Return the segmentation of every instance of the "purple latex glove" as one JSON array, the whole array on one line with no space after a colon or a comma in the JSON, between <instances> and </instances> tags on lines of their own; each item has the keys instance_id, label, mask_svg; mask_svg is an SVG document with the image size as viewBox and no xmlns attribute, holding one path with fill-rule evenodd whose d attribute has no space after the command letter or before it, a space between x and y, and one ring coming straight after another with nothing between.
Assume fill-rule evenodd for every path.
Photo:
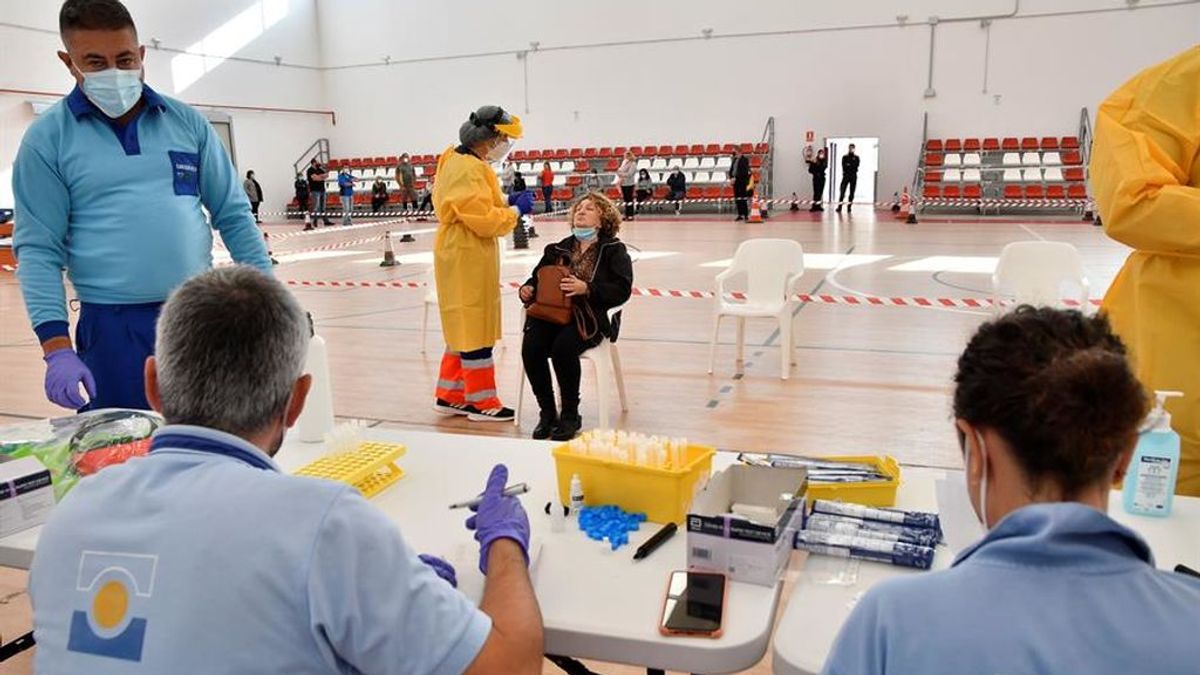
<instances>
[{"instance_id":1,"label":"purple latex glove","mask_svg":"<svg viewBox=\"0 0 1200 675\"><path fill-rule=\"evenodd\" d=\"M79 386L82 382L90 400L95 398L96 387L92 373L80 359L73 349L59 349L43 357L48 366L45 378L45 392L48 400L60 406L76 410L83 407L87 403L79 393Z\"/></svg>"},{"instance_id":2,"label":"purple latex glove","mask_svg":"<svg viewBox=\"0 0 1200 675\"><path fill-rule=\"evenodd\" d=\"M457 589L457 581L455 569L450 563L439 557L427 554L419 554L419 559L428 566L440 577L453 587Z\"/></svg>"},{"instance_id":3,"label":"purple latex glove","mask_svg":"<svg viewBox=\"0 0 1200 675\"><path fill-rule=\"evenodd\" d=\"M533 194L527 190L520 192L515 192L509 195L508 202L509 206L515 206L519 211L522 216L530 214L533 210L534 206L534 201Z\"/></svg>"},{"instance_id":4,"label":"purple latex glove","mask_svg":"<svg viewBox=\"0 0 1200 675\"><path fill-rule=\"evenodd\" d=\"M491 544L499 539L506 538L513 540L520 546L528 564L530 529L526 513L517 497L507 497L502 494L508 482L508 471L506 465L498 464L492 470L478 506L471 509L477 513L466 520L466 528L475 531L475 538L481 545L479 570L486 575L488 556Z\"/></svg>"}]
</instances>

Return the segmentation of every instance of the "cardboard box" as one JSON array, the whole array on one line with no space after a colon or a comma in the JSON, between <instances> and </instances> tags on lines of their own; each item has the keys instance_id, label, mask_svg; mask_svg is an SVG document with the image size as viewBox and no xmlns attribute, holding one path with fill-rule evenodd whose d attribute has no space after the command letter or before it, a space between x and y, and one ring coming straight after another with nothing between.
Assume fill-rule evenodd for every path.
<instances>
[{"instance_id":1,"label":"cardboard box","mask_svg":"<svg viewBox=\"0 0 1200 675\"><path fill-rule=\"evenodd\" d=\"M55 501L50 472L39 460L31 456L0 463L0 538L43 524L47 519Z\"/></svg>"},{"instance_id":2,"label":"cardboard box","mask_svg":"<svg viewBox=\"0 0 1200 675\"><path fill-rule=\"evenodd\" d=\"M714 475L694 500L687 518L688 569L724 572L732 580L768 586L774 585L789 560L796 530L802 525L807 485L806 471L802 468L777 468L736 464ZM730 514L734 504L764 508L772 515L772 522L758 522Z\"/></svg>"}]
</instances>

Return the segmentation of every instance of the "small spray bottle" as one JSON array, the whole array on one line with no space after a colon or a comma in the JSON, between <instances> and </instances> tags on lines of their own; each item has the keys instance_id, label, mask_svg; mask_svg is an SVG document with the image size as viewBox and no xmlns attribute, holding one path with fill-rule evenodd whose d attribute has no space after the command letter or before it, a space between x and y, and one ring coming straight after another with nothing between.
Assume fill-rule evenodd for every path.
<instances>
[{"instance_id":1,"label":"small spray bottle","mask_svg":"<svg viewBox=\"0 0 1200 675\"><path fill-rule=\"evenodd\" d=\"M577 516L585 505L585 497L581 480L578 474L574 474L570 482L569 493L571 514Z\"/></svg>"},{"instance_id":2,"label":"small spray bottle","mask_svg":"<svg viewBox=\"0 0 1200 675\"><path fill-rule=\"evenodd\" d=\"M1166 400L1173 397L1182 397L1184 393L1176 391L1156 391L1156 404L1147 419L1126 473L1123 488L1124 509L1130 514L1159 517L1167 517L1171 512L1181 456L1180 436L1171 428L1171 415L1165 409Z\"/></svg>"}]
</instances>

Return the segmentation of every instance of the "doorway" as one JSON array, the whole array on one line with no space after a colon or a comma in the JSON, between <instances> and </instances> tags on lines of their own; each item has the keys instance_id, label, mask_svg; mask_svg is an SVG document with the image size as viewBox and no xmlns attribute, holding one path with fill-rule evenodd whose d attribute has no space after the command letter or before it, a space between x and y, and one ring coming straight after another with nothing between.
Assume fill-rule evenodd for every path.
<instances>
[{"instance_id":1,"label":"doorway","mask_svg":"<svg viewBox=\"0 0 1200 675\"><path fill-rule=\"evenodd\" d=\"M840 183L842 178L841 161L851 145L855 145L855 154L860 157L860 162L855 189L854 201L858 203L872 203L876 201L877 189L877 178L879 163L879 137L836 137L826 139L827 155L829 159L827 182L827 203L836 205Z\"/></svg>"}]
</instances>

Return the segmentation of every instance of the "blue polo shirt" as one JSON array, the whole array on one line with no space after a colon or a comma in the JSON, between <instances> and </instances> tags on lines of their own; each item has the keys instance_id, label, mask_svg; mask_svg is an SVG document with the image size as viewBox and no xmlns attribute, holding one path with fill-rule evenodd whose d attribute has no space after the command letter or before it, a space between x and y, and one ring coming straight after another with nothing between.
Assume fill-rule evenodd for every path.
<instances>
[{"instance_id":1,"label":"blue polo shirt","mask_svg":"<svg viewBox=\"0 0 1200 675\"><path fill-rule=\"evenodd\" d=\"M41 115L26 131L12 169L15 204L14 250L19 262L18 275L29 317L41 340L68 333L62 271L64 267L81 302L100 304L137 304L163 302L174 287L212 265L212 229L218 230L233 259L270 273L271 264L234 167L211 125L194 108L144 87L144 109L123 128L106 116L77 88Z\"/></svg>"},{"instance_id":2,"label":"blue polo shirt","mask_svg":"<svg viewBox=\"0 0 1200 675\"><path fill-rule=\"evenodd\" d=\"M30 574L38 673L145 674L256 673L460 673L476 658L491 629L490 619L417 558L393 523L352 488L331 481L283 475L268 456L239 437L199 427L169 426L157 431L149 455L106 469L81 481L56 507L41 534Z\"/></svg>"},{"instance_id":3,"label":"blue polo shirt","mask_svg":"<svg viewBox=\"0 0 1200 675\"><path fill-rule=\"evenodd\" d=\"M949 570L895 578L875 586L860 600L844 626L823 669L828 674L920 673L925 675L972 673L1116 673L1193 674L1200 671L1200 580L1156 569L1145 540L1099 511L1078 503L1033 504L1010 513L977 544L961 553Z\"/></svg>"}]
</instances>

